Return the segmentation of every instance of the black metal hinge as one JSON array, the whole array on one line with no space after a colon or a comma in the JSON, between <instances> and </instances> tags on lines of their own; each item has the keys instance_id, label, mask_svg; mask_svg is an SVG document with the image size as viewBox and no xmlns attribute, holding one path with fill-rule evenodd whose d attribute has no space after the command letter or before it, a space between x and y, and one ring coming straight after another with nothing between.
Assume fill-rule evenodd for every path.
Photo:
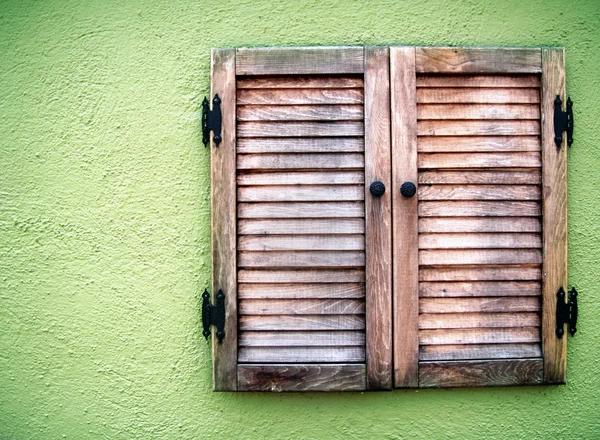
<instances>
[{"instance_id":1,"label":"black metal hinge","mask_svg":"<svg viewBox=\"0 0 600 440\"><path fill-rule=\"evenodd\" d=\"M206 148L210 140L210 131L213 130L213 140L217 146L220 144L222 139L221 134L222 117L221 110L221 100L217 93L212 101L213 103L213 109L209 110L209 100L205 97L202 104L202 128L203 142Z\"/></svg>"},{"instance_id":2,"label":"black metal hinge","mask_svg":"<svg viewBox=\"0 0 600 440\"><path fill-rule=\"evenodd\" d=\"M554 102L554 119L555 141L558 148L560 148L563 140L563 132L567 131L567 143L570 148L573 141L573 123L572 102L569 96L567 100L565 113L562 110L562 101L558 95L557 95Z\"/></svg>"},{"instance_id":3,"label":"black metal hinge","mask_svg":"<svg viewBox=\"0 0 600 440\"><path fill-rule=\"evenodd\" d=\"M219 290L216 296L216 305L210 305L210 295L206 289L201 297L203 297L202 308L203 336L207 339L211 335L210 326L214 325L217 330L216 335L220 343L225 336L225 296L222 290Z\"/></svg>"},{"instance_id":4,"label":"black metal hinge","mask_svg":"<svg viewBox=\"0 0 600 440\"><path fill-rule=\"evenodd\" d=\"M578 293L574 287L569 292L569 297L567 302L565 302L565 292L561 286L557 293L556 322L556 334L560 339L564 334L564 325L567 324L569 332L573 337L577 330L576 326L578 311L577 297Z\"/></svg>"}]
</instances>

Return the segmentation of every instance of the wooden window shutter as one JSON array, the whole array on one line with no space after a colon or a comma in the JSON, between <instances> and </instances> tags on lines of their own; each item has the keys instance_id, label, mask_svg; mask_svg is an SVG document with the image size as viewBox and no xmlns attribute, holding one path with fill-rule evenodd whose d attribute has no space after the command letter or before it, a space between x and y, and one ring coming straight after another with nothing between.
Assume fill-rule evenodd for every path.
<instances>
[{"instance_id":1,"label":"wooden window shutter","mask_svg":"<svg viewBox=\"0 0 600 440\"><path fill-rule=\"evenodd\" d=\"M245 49L212 51L212 94L221 97L223 141L217 146L211 141L211 211L213 275L212 292L224 291L226 307L226 334L222 343L213 337L213 389L225 391L336 391L392 388L391 191L377 199L369 194L369 183L378 180L391 187L389 77L389 49L343 47L333 48Z\"/></svg>"},{"instance_id":2,"label":"wooden window shutter","mask_svg":"<svg viewBox=\"0 0 600 440\"><path fill-rule=\"evenodd\" d=\"M440 387L564 383L566 371L566 336L561 339L555 335L556 300L559 288L567 289L567 229L566 144L557 149L554 139L553 117L555 96L565 101L564 52L556 49L496 49L416 48L391 48L391 80L393 181L395 387ZM406 181L417 184L417 196L405 198L397 190Z\"/></svg>"}]
</instances>

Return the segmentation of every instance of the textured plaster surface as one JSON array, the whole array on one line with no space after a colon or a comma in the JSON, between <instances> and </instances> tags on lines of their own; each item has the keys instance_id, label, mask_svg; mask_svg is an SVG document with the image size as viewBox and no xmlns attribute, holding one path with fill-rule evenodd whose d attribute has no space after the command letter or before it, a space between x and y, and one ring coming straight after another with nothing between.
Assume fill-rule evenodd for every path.
<instances>
[{"instance_id":1,"label":"textured plaster surface","mask_svg":"<svg viewBox=\"0 0 600 440\"><path fill-rule=\"evenodd\" d=\"M272 439L446 439L600 439L599 266L600 210L600 127L600 4L597 0L471 1L416 0L412 1L200 1L196 0L142 1L57 1L0 1L0 439L202 439L207 438ZM211 47L291 45L369 45L565 46L567 57L568 90L575 102L575 145L569 153L570 282L580 290L580 333L569 341L567 386L340 394L237 394L212 392L210 350L200 333L200 294L210 280L209 229L209 151L201 145L199 114L201 99L209 90L209 51Z\"/></svg>"}]
</instances>

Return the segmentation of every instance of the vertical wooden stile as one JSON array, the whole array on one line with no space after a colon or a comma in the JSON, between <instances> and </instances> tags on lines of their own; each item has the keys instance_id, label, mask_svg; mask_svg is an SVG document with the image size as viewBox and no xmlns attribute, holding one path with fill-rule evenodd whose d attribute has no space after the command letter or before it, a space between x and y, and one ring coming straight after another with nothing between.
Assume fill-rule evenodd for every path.
<instances>
[{"instance_id":1,"label":"vertical wooden stile","mask_svg":"<svg viewBox=\"0 0 600 440\"><path fill-rule=\"evenodd\" d=\"M566 379L566 359L567 333L560 340L555 334L557 292L561 286L567 291L567 155L566 134L563 134L563 142L559 150L554 141L554 100L557 95L563 100L563 107L566 100L564 49L542 49L542 147L543 171L543 241L544 248L543 265L543 294L542 345L544 361L544 378L547 383L564 383Z\"/></svg>"},{"instance_id":2,"label":"vertical wooden stile","mask_svg":"<svg viewBox=\"0 0 600 440\"><path fill-rule=\"evenodd\" d=\"M366 309L367 389L392 389L392 324L390 319L392 306L392 278L391 274L392 258L391 203L393 188L390 184L391 172L390 139L389 48L365 48L365 150L366 268ZM369 187L372 181L381 181L388 188L383 196L375 197L370 194Z\"/></svg>"},{"instance_id":3,"label":"vertical wooden stile","mask_svg":"<svg viewBox=\"0 0 600 440\"><path fill-rule=\"evenodd\" d=\"M407 199L400 194L400 186L407 181L417 184L417 124L415 54L415 47L393 47L391 51L391 87L392 123L392 152L393 170L392 177L394 256L393 273L394 297L394 330L395 338L394 365L395 387L418 387L418 353L419 349L418 328L418 309L419 305L418 286L418 195Z\"/></svg>"},{"instance_id":4,"label":"vertical wooden stile","mask_svg":"<svg viewBox=\"0 0 600 440\"><path fill-rule=\"evenodd\" d=\"M225 328L226 336L220 344L213 331L212 339L213 357L213 390L218 391L235 391L237 387L237 338L236 221L236 95L235 68L235 51L231 49L216 49L211 52L211 100L217 93L221 99L222 121L222 142L217 147L211 139L211 242L213 269L212 274L212 290L213 302L218 291L222 290L225 296L226 321Z\"/></svg>"}]
</instances>

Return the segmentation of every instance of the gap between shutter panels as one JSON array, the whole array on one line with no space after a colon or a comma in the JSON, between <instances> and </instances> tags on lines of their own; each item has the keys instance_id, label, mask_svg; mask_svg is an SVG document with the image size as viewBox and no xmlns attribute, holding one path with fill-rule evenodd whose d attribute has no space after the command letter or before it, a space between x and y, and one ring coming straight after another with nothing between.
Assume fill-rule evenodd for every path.
<instances>
[{"instance_id":1,"label":"gap between shutter panels","mask_svg":"<svg viewBox=\"0 0 600 440\"><path fill-rule=\"evenodd\" d=\"M532 75L417 75L417 115L419 251L419 353L421 386L436 386L444 375L452 375L452 361L472 361L465 368L484 374L483 362L479 367L473 360L541 359L541 265L542 261L541 200L540 79ZM528 363L497 361L502 374L523 374L521 370L532 368ZM452 377L445 377L446 383L452 383Z\"/></svg>"},{"instance_id":2,"label":"gap between shutter panels","mask_svg":"<svg viewBox=\"0 0 600 440\"><path fill-rule=\"evenodd\" d=\"M241 77L237 83L237 134L238 236L239 362L257 364L310 363L365 363L365 309L364 166L363 79L358 76L312 76Z\"/></svg>"}]
</instances>

